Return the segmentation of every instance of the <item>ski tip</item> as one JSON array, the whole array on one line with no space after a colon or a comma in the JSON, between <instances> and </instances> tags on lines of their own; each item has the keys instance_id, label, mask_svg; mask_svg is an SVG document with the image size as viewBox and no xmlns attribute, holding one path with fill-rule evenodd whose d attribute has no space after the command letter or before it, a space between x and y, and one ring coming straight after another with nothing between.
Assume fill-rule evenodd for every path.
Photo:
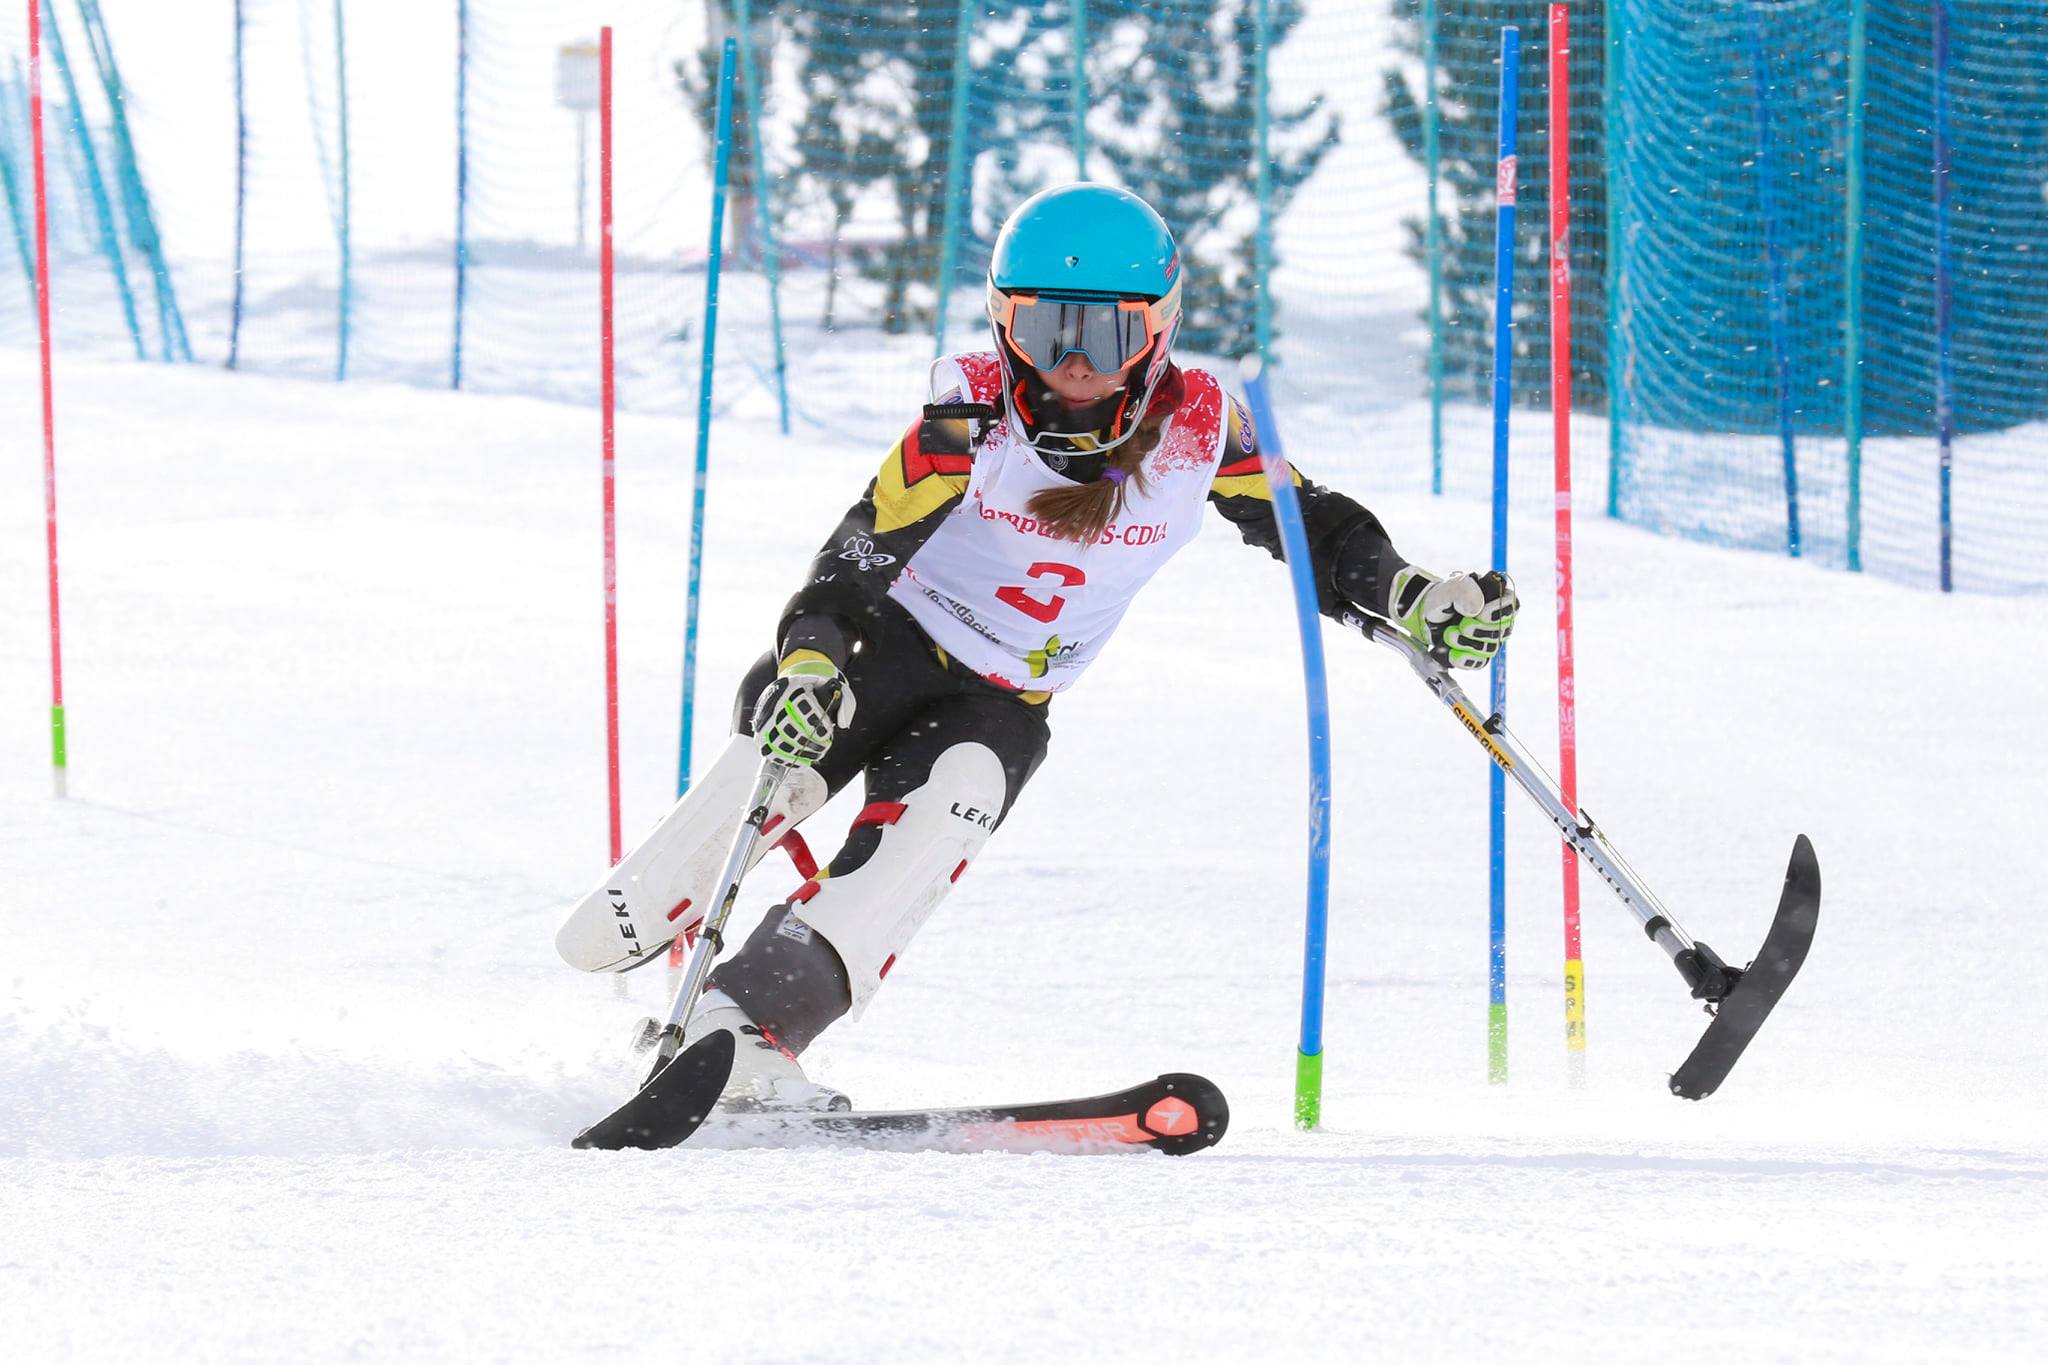
<instances>
[{"instance_id":1,"label":"ski tip","mask_svg":"<svg viewBox=\"0 0 2048 1365\"><path fill-rule=\"evenodd\" d=\"M1204 1077L1188 1073L1169 1073L1158 1076L1157 1083L1169 1097L1150 1108L1140 1124L1154 1135L1150 1145L1170 1155L1186 1155L1216 1145L1226 1132L1229 1120L1229 1105L1219 1086Z\"/></svg>"},{"instance_id":2,"label":"ski tip","mask_svg":"<svg viewBox=\"0 0 2048 1365\"><path fill-rule=\"evenodd\" d=\"M1816 854L1808 837L1801 833L1796 839L1788 866L1777 919L1784 921L1784 930L1809 941L1816 929L1822 888L1821 875ZM1804 943L1797 947L1795 959L1804 959ZM1798 969L1796 960L1791 969Z\"/></svg>"},{"instance_id":3,"label":"ski tip","mask_svg":"<svg viewBox=\"0 0 2048 1365\"><path fill-rule=\"evenodd\" d=\"M710 1033L655 1072L632 1098L571 1141L577 1150L657 1150L680 1145L704 1123L729 1080L734 1060L735 1038L723 1029Z\"/></svg>"},{"instance_id":4,"label":"ski tip","mask_svg":"<svg viewBox=\"0 0 2048 1365\"><path fill-rule=\"evenodd\" d=\"M1809 886L1818 894L1820 878L1817 856L1809 837L1802 833L1797 835L1787 871L1787 880Z\"/></svg>"}]
</instances>

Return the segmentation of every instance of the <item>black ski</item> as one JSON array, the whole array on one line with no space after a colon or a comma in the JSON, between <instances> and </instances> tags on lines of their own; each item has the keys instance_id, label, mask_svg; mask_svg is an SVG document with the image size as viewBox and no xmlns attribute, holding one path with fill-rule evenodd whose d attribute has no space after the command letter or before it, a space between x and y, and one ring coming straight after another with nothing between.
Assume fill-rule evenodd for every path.
<instances>
[{"instance_id":1,"label":"black ski","mask_svg":"<svg viewBox=\"0 0 2048 1365\"><path fill-rule=\"evenodd\" d=\"M1732 989L1720 1000L1715 1017L1687 1059L1670 1078L1670 1090L1678 1097L1697 1100L1713 1093L1722 1083L1801 968L1816 931L1822 883L1816 856L1809 840L1803 834L1798 837L1789 863L1779 907L1756 960L1738 974Z\"/></svg>"},{"instance_id":2,"label":"black ski","mask_svg":"<svg viewBox=\"0 0 2048 1365\"><path fill-rule=\"evenodd\" d=\"M652 1150L675 1146L689 1137L708 1117L729 1080L734 1058L735 1035L717 1029L655 1071L635 1096L573 1140L573 1148L612 1150L630 1148Z\"/></svg>"},{"instance_id":3,"label":"black ski","mask_svg":"<svg viewBox=\"0 0 2048 1365\"><path fill-rule=\"evenodd\" d=\"M1173 1072L1118 1092L1081 1099L1020 1104L892 1111L795 1113L719 1113L703 1126L697 1142L707 1146L851 1146L890 1151L1105 1153L1150 1148L1180 1156L1214 1145L1228 1128L1228 1105L1220 1089L1204 1077Z\"/></svg>"}]
</instances>

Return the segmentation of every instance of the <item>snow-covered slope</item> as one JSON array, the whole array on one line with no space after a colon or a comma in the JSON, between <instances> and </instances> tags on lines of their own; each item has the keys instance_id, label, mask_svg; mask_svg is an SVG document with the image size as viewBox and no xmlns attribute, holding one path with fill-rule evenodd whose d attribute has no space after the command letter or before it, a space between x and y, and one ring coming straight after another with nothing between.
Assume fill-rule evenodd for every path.
<instances>
[{"instance_id":1,"label":"snow-covered slope","mask_svg":"<svg viewBox=\"0 0 2048 1365\"><path fill-rule=\"evenodd\" d=\"M1326 1132L1288 1126L1304 842L1300 678L1283 573L1220 524L1161 576L1080 690L1056 704L1054 755L865 1018L819 1043L815 1069L868 1104L1054 1097L1184 1068L1215 1077L1236 1108L1224 1145L1188 1161L773 1152L571 1153L566 1139L630 1091L627 1027L662 1002L659 972L602 981L563 968L550 947L559 911L601 871L605 852L597 418L589 409L356 384L338 387L181 369L66 364L58 376L72 799L49 796L43 565L32 352L0 352L0 638L0 1358L22 1359L571 1359L716 1350L728 1360L1473 1357L2027 1358L2048 1334L2048 1064L2033 942L2045 907L2034 860L2047 754L2036 724L2048 602L1932 596L1786 562L1661 540L1586 516L1579 542L1582 799L1693 932L1740 960L1763 934L1794 832L1813 836L1827 877L1821 938L1796 989L1720 1095L1687 1106L1662 1085L1705 1021L1623 911L1587 883L1591 1088L1564 1088L1555 845L1530 810L1511 815L1512 1084L1485 1085L1485 774L1468 742L1391 656L1332 634L1338 765ZM698 753L806 560L881 453L813 434L784 439L746 403L714 430ZM619 437L627 829L651 824L673 790L691 427L628 416ZM1370 500L1411 558L1450 567L1484 558L1485 507L1376 489L1362 459L1296 446L1296 460ZM1514 727L1539 754L1552 753L1547 515L1533 498L1513 529L1529 609L1515 655ZM742 906L748 921L794 880L771 864ZM845 799L809 827L828 848L855 804Z\"/></svg>"}]
</instances>

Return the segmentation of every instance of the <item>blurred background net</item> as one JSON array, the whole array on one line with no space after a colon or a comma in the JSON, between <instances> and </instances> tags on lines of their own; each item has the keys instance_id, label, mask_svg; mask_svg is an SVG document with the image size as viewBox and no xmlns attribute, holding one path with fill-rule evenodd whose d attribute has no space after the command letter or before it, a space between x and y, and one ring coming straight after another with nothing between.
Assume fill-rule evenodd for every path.
<instances>
[{"instance_id":1,"label":"blurred background net","mask_svg":"<svg viewBox=\"0 0 2048 1365\"><path fill-rule=\"evenodd\" d=\"M885 445L914 416L934 350L985 346L981 281L1003 215L1031 191L1081 175L1128 185L1158 206L1181 238L1189 274L1183 351L1221 367L1255 348L1267 352L1296 459L1348 488L1485 490L1489 457L1495 140L1501 26L1518 25L1523 45L1515 325L1515 497L1545 506L1549 479L1546 4L1536 0L476 0L426 8L334 0L244 0L205 11L133 0L44 0L54 295L59 351L595 402L598 386L596 33L615 29L618 366L624 407L694 416L711 198L709 137L719 44L740 39L741 71L718 338L716 408ZM1941 535L1934 142L1947 133L1954 583L1977 591L2048 589L2048 9L2034 0L1948 0L1949 42L1937 63L1932 0L1581 0L1574 4L1571 101L1574 430L1580 504L1656 530L1765 550L1803 557L1933 586ZM0 177L11 243L0 255L0 343L34 344L25 30L0 34Z\"/></svg>"}]
</instances>

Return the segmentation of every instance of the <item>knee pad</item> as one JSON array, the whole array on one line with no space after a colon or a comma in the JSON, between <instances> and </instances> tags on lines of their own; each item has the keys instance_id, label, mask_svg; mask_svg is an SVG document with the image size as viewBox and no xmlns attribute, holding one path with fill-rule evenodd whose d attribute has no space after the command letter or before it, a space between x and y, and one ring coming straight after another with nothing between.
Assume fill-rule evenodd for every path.
<instances>
[{"instance_id":1,"label":"knee pad","mask_svg":"<svg viewBox=\"0 0 2048 1365\"><path fill-rule=\"evenodd\" d=\"M651 833L578 902L557 932L556 947L566 962L584 971L624 971L652 959L686 928L700 920L717 892L716 883L759 772L761 759L753 739L735 734L715 763L669 811ZM801 822L824 805L828 795L825 780L809 769L795 769L782 784L748 866L754 866Z\"/></svg>"},{"instance_id":2,"label":"knee pad","mask_svg":"<svg viewBox=\"0 0 2048 1365\"><path fill-rule=\"evenodd\" d=\"M851 997L850 1017L859 1017L900 954L990 837L1003 809L1007 785L1001 760L988 746L971 742L948 747L933 763L926 782L896 803L871 803L856 820L855 840L870 826L880 826L880 837L858 866L809 880L790 901L791 918L822 936L837 953L845 969Z\"/></svg>"}]
</instances>

